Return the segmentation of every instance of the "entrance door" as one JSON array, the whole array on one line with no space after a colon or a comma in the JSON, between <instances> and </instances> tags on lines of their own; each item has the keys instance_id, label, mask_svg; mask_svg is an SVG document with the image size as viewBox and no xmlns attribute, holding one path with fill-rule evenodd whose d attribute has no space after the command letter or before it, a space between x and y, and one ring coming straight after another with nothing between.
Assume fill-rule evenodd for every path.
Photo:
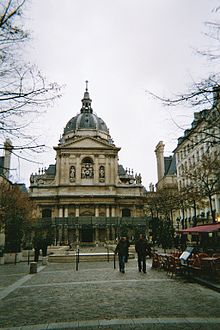
<instances>
[{"instance_id":1,"label":"entrance door","mask_svg":"<svg viewBox=\"0 0 220 330\"><path fill-rule=\"evenodd\" d=\"M81 240L83 242L93 242L93 229L92 225L82 225Z\"/></svg>"}]
</instances>

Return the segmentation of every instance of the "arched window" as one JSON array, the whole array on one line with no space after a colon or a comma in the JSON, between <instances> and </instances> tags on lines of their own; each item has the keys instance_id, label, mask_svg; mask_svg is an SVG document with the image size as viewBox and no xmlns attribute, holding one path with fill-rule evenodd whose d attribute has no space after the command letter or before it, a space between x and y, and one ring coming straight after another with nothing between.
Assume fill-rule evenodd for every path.
<instances>
[{"instance_id":1,"label":"arched window","mask_svg":"<svg viewBox=\"0 0 220 330\"><path fill-rule=\"evenodd\" d=\"M94 177L93 164L93 160L88 157L87 157L83 159L81 169L81 178L88 179L92 178Z\"/></svg>"}]
</instances>

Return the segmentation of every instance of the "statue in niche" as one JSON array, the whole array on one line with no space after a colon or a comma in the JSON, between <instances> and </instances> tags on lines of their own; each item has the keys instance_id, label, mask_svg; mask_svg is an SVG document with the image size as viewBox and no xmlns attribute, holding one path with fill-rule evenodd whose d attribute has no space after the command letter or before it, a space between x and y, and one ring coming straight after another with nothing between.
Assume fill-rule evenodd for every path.
<instances>
[{"instance_id":1,"label":"statue in niche","mask_svg":"<svg viewBox=\"0 0 220 330\"><path fill-rule=\"evenodd\" d=\"M75 180L75 175L76 171L75 170L75 166L72 165L70 168L69 174L69 178L71 182L74 182Z\"/></svg>"},{"instance_id":2,"label":"statue in niche","mask_svg":"<svg viewBox=\"0 0 220 330\"><path fill-rule=\"evenodd\" d=\"M93 165L90 163L84 163L82 166L81 177L84 178L88 179L93 178Z\"/></svg>"},{"instance_id":3,"label":"statue in niche","mask_svg":"<svg viewBox=\"0 0 220 330\"><path fill-rule=\"evenodd\" d=\"M104 182L105 178L105 170L104 166L100 166L99 169L99 180L100 182Z\"/></svg>"}]
</instances>

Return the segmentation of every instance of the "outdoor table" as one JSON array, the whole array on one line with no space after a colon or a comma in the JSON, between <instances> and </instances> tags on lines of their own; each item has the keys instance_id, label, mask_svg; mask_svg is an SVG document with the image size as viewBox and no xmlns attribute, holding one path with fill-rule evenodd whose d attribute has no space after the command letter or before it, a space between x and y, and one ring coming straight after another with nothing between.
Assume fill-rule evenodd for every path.
<instances>
[{"instance_id":1,"label":"outdoor table","mask_svg":"<svg viewBox=\"0 0 220 330\"><path fill-rule=\"evenodd\" d=\"M167 271L169 267L169 258L173 255L170 253L159 253L158 256L160 260L161 265L161 269L162 268Z\"/></svg>"}]
</instances>

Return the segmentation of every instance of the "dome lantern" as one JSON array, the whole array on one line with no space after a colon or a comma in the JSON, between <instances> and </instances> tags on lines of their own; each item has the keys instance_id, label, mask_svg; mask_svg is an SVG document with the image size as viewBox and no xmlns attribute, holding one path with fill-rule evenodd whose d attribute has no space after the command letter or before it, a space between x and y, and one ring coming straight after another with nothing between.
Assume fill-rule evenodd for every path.
<instances>
[{"instance_id":1,"label":"dome lantern","mask_svg":"<svg viewBox=\"0 0 220 330\"><path fill-rule=\"evenodd\" d=\"M59 142L65 143L65 141L70 139L74 137L74 138L84 136L88 136L106 140L109 144L114 145L113 140L112 140L108 129L104 121L94 113L91 107L91 101L90 96L88 90L88 81L86 81L86 87L82 101L82 106L80 112L75 116L69 120L64 130L63 135Z\"/></svg>"},{"instance_id":2,"label":"dome lantern","mask_svg":"<svg viewBox=\"0 0 220 330\"><path fill-rule=\"evenodd\" d=\"M86 79L86 90L85 90L83 99L82 100L81 99L82 103L81 113L92 113L93 111L91 107L92 98L91 100L89 95L88 88L88 82Z\"/></svg>"}]
</instances>

